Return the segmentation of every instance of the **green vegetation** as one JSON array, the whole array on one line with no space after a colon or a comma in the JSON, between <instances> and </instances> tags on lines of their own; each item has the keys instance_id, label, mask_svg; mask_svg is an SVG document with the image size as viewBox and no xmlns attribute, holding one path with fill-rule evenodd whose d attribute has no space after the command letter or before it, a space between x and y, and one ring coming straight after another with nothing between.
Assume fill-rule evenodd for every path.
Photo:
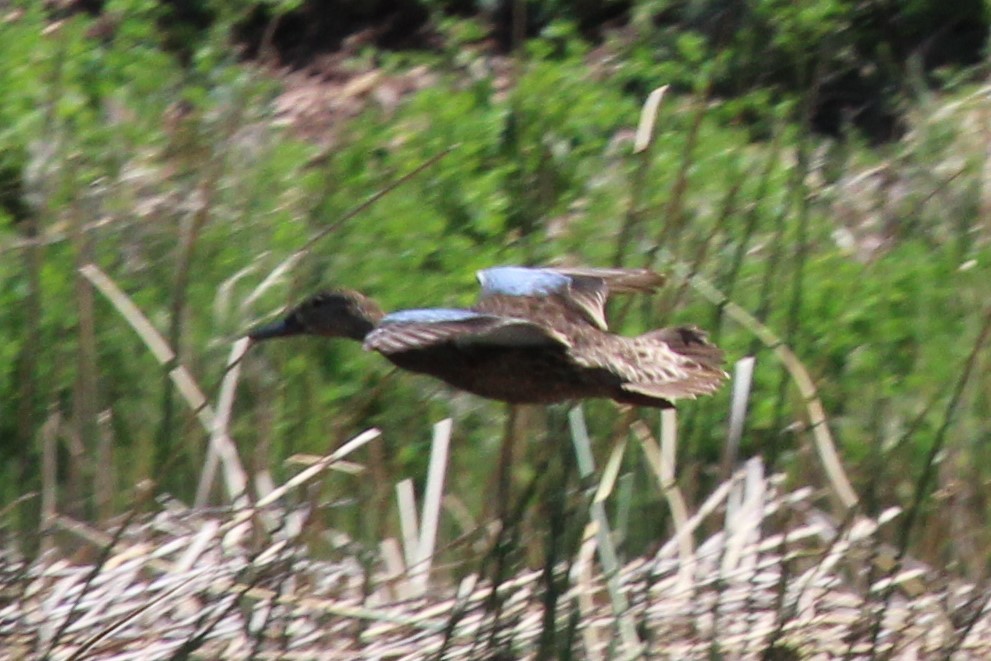
<instances>
[{"instance_id":1,"label":"green vegetation","mask_svg":"<svg viewBox=\"0 0 991 661\"><path fill-rule=\"evenodd\" d=\"M546 20L561 3L538 3L531 39L507 58L492 55L485 18L448 15L449 3L423 3L439 46L414 51L361 46L333 74L349 79L377 70L379 87L416 89L392 102L314 77L304 85L258 60L240 61L231 40L247 19L219 1L207 29L172 25L155 1L108 1L101 16L74 14L56 20L30 1L0 21L0 366L0 508L41 487L43 437L57 434L59 510L93 519L121 512L133 504L131 485L152 478L158 490L191 502L207 439L156 360L119 315L77 271L94 262L134 299L214 400L232 341L251 325L320 286L347 285L374 294L387 308L470 304L476 293L473 271L493 264L550 262L670 267L666 254L688 265L788 341L815 379L849 473L871 508L909 502L991 301L991 199L986 180L990 106L978 72L948 66L968 61L947 56L927 72L899 61L901 42L880 68L884 129L871 134L871 122L827 122L814 91L864 67L863 44L884 50L874 22L859 31L856 20L881 2L758 2L726 32L689 12L715 3L638 2L627 5L628 31L604 29L593 42L584 15ZM449 414L455 421L449 488L479 518L503 430L504 408L409 375L388 376L388 365L352 345L301 339L252 350L246 357L230 431L251 470L271 469L281 480L297 469L283 463L293 453L325 453L370 425L385 432L370 459L373 477L328 479L322 501L335 504L323 522L371 544L396 527L393 515L366 505L389 497L396 480L425 475L431 425ZM692 322L710 330L733 361L754 352L758 360L742 452L763 454L803 483L824 483L809 447L803 403L766 346L714 305L678 282L658 300L621 302L612 309L618 330L631 334L672 322ZM991 372L985 347L948 427L934 498L925 507L914 552L980 572L991 554L991 536L983 527L953 528L963 521L985 522L991 427ZM725 435L729 392L681 406L680 467L686 492L701 498L716 478ZM645 95L666 82L674 85L661 107L656 142L644 156L632 154L632 136ZM362 108L318 122L280 94L309 85ZM592 402L586 407L592 439L609 439L619 417L612 404ZM521 481L534 471L545 427L537 421L516 470ZM664 523L655 516L628 534L630 554L649 547ZM351 218L348 212L446 150L447 154ZM630 455L623 469L637 485L653 483L639 456ZM329 232L272 282L269 274L323 230ZM37 526L37 500L14 506L21 526ZM931 3L914 2L906 17L925 24ZM636 508L654 508L662 496L645 486ZM297 3L280 2L267 11L288 13ZM182 53L172 47L179 29L185 37ZM109 502L96 486L110 477ZM950 530L968 544L948 544ZM933 80L954 81L933 92Z\"/></svg>"}]
</instances>

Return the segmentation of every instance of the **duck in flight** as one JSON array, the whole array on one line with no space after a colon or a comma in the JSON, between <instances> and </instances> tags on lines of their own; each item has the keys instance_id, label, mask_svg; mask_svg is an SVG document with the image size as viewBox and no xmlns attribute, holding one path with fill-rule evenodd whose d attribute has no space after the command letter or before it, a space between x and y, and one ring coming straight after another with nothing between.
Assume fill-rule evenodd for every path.
<instances>
[{"instance_id":1,"label":"duck in flight","mask_svg":"<svg viewBox=\"0 0 991 661\"><path fill-rule=\"evenodd\" d=\"M609 293L652 292L664 281L657 273L643 269L534 268L507 266L480 270L481 298L471 309L412 309L385 314L373 300L353 290L334 290L315 295L294 308L282 320L253 330L248 336L254 341L304 334L360 340L366 350L378 351L399 368L432 376L456 388L491 399L517 404L546 404L590 398L608 398L629 405L669 408L674 400L713 393L728 375L722 370L723 355L696 326L661 328L632 338L609 333L603 310Z\"/></svg>"}]
</instances>

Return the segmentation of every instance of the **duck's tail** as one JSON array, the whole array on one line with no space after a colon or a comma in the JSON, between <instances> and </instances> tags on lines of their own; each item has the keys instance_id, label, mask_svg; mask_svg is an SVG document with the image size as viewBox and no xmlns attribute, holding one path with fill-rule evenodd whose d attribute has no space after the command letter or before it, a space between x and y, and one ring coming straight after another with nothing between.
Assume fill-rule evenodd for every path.
<instances>
[{"instance_id":1,"label":"duck's tail","mask_svg":"<svg viewBox=\"0 0 991 661\"><path fill-rule=\"evenodd\" d=\"M709 341L705 332L693 326L682 326L655 330L634 338L638 359L635 379L631 379L622 385L623 394L618 400L635 405L667 408L672 406L671 401L680 398L693 398L715 392L728 376L722 368L724 361L723 352Z\"/></svg>"}]
</instances>

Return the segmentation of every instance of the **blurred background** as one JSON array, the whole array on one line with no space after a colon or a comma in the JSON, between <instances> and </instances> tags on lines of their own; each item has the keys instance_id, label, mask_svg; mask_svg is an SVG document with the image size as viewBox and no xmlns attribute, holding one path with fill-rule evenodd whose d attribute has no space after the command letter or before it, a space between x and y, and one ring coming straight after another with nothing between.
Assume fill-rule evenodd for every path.
<instances>
[{"instance_id":1,"label":"blurred background","mask_svg":"<svg viewBox=\"0 0 991 661\"><path fill-rule=\"evenodd\" d=\"M729 361L757 357L739 456L758 456L794 483L828 488L814 453L805 401L765 341L677 276L676 264L710 283L790 345L816 384L846 469L867 513L925 497L909 542L912 555L975 579L984 576L991 553L991 353L977 344L991 294L991 103L987 64L988 2L860 0L617 0L600 2L428 0L0 1L0 511L6 532L38 530L44 488L61 514L102 523L133 508L135 484L192 503L209 439L167 374L180 363L214 402L234 339L323 286L353 286L390 308L470 305L478 294L474 271L493 265L558 263L656 268L672 282L659 296L612 301L614 329L630 335L671 323L697 323L726 351ZM317 549L330 528L368 546L398 531L392 486L402 478L425 479L433 424L450 415L454 422L447 490L476 521L491 511L491 477L507 423L506 407L403 373L353 343L300 338L255 347L244 357L229 428L248 473L282 483L299 468L284 461L293 454L325 454L371 425L384 432L361 456L371 474L323 480L308 533ZM731 389L679 407L678 481L691 509L721 480ZM620 470L633 494L623 553L645 553L670 533L661 494L640 454L628 453ZM129 296L178 355L164 366L79 268L92 262ZM531 478L555 425L536 414L513 418L524 440L511 471L522 484ZM634 134L646 97L667 84L650 148L634 154ZM610 439L621 417L611 402L589 402L584 409L592 439ZM44 448L54 448L54 474L42 471ZM442 520L441 537L458 534L454 521ZM656 412L635 414L656 428ZM209 502L227 502L218 487Z\"/></svg>"}]
</instances>

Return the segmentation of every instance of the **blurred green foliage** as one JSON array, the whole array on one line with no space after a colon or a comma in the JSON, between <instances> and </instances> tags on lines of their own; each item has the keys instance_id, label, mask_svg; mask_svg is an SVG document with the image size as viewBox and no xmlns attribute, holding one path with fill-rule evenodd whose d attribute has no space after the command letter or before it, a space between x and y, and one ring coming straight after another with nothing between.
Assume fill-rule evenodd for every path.
<instances>
[{"instance_id":1,"label":"blurred green foliage","mask_svg":"<svg viewBox=\"0 0 991 661\"><path fill-rule=\"evenodd\" d=\"M629 7L634 35L606 32L598 45L584 40L579 20L546 20L513 60L498 59L477 46L485 21L444 15L448 3L428 3L448 49L433 53L374 53L388 77L413 60L433 67L431 84L387 109L370 103L356 119L335 119L331 148L308 143L276 121L281 78L239 58L228 38L244 15L216 2L213 24L178 54L157 2L108 1L104 16L71 15L54 24L34 2L0 22L0 363L0 503L40 488L41 427L59 414L60 503L92 515L87 479L104 469L116 476L115 509L129 506L128 486L149 477L183 499L194 492L207 438L183 403L168 424L165 371L104 299L94 299L96 381L87 380L82 354L88 310L76 266L92 260L122 287L166 337L212 399L231 343L252 324L323 285L356 286L391 308L471 304L477 292L472 272L494 264L568 262L664 267L655 257L660 244L710 279L788 340L813 374L858 483L877 479L892 500L910 481L972 343L991 282L983 182L988 101L961 84L938 118L926 112L898 116L912 129L904 140L873 149L853 134L840 143L812 134L796 109L809 106L816 75L861 63L853 21L872 2L752 2L727 34L707 20L717 2L638 2ZM450 490L479 512L503 427L503 408L407 374L389 378L385 362L353 345L303 339L265 345L248 354L231 430L250 467L286 475L283 459L296 452L324 453L349 435L375 424L385 431L375 480L342 479L327 497L368 500L402 477L424 475L431 423L448 414L457 419ZM756 349L758 363L744 452L774 449L782 467L795 466L804 412L768 350L691 291L614 307L618 330L632 334L666 323L692 322L712 330L732 361ZM704 485L714 476L725 431L728 391L682 407L686 472ZM978 374L957 426L959 452L978 457L977 439L990 435L991 380L986 369ZM645 92L665 82L676 85L662 106L656 141L645 159L632 154L632 134ZM451 153L345 223L345 213L449 147ZM334 227L289 273L260 289L270 274L317 232ZM613 406L593 402L587 406L593 438L607 437L616 419ZM855 469L878 442L893 454L884 474ZM385 525L360 507L351 507L334 525ZM664 522L651 520L629 541L645 546ZM102 438L112 445L111 466L100 466L94 444ZM901 446L894 443L926 409L921 427ZM933 110L941 101L921 93L913 102ZM649 471L633 461L628 469L647 485ZM641 513L660 496L644 486ZM909 18L926 15L918 2L902 11ZM94 412L79 408L83 392L96 401ZM277 2L275 13L296 9L296 2ZM926 86L911 79L898 92Z\"/></svg>"}]
</instances>

